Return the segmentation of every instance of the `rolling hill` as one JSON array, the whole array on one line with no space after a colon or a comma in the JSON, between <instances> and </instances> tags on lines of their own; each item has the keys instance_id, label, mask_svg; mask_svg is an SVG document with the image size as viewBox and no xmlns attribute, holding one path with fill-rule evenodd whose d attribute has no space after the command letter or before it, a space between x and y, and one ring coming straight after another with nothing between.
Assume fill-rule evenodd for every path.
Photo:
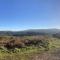
<instances>
[{"instance_id":1,"label":"rolling hill","mask_svg":"<svg viewBox=\"0 0 60 60\"><path fill-rule=\"evenodd\" d=\"M49 35L60 34L60 29L28 29L30 30L18 31L0 31L0 36L5 36L3 35L12 36L23 36L36 35Z\"/></svg>"}]
</instances>

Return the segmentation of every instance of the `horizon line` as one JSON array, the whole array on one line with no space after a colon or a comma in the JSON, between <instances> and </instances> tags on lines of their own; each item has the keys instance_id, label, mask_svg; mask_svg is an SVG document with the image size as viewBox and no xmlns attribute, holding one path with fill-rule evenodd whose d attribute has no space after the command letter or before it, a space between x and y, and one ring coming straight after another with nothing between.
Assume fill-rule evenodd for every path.
<instances>
[{"instance_id":1,"label":"horizon line","mask_svg":"<svg viewBox=\"0 0 60 60\"><path fill-rule=\"evenodd\" d=\"M0 31L22 31L29 30L40 29L60 29L60 28L34 28L30 29L0 29Z\"/></svg>"}]
</instances>

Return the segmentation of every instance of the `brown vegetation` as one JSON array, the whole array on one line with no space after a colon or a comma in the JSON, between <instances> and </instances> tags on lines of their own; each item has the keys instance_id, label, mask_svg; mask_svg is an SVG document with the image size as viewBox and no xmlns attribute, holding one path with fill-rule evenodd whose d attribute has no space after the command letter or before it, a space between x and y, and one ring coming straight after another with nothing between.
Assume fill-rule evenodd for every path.
<instances>
[{"instance_id":1,"label":"brown vegetation","mask_svg":"<svg viewBox=\"0 0 60 60\"><path fill-rule=\"evenodd\" d=\"M14 48L22 48L28 46L35 46L40 47L41 46L46 48L48 45L48 40L46 40L46 37L40 36L32 36L20 37L8 36L2 36L4 37L0 37L0 46L3 46L9 49Z\"/></svg>"}]
</instances>

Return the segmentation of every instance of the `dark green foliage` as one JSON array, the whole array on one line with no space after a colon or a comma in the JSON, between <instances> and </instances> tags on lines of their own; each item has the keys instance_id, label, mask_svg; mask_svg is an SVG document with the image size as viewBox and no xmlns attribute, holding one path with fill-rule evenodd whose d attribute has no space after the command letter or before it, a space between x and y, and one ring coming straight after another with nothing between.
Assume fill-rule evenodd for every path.
<instances>
[{"instance_id":1,"label":"dark green foliage","mask_svg":"<svg viewBox=\"0 0 60 60\"><path fill-rule=\"evenodd\" d=\"M60 31L59 33L53 34L53 37L60 38Z\"/></svg>"}]
</instances>

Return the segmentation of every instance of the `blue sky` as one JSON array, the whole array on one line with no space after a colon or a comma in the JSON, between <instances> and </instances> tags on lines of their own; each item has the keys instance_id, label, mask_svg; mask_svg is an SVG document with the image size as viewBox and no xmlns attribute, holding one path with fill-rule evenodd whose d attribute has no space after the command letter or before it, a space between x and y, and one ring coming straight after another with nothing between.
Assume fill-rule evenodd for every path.
<instances>
[{"instance_id":1,"label":"blue sky","mask_svg":"<svg viewBox=\"0 0 60 60\"><path fill-rule=\"evenodd\" d=\"M43 29L48 28L60 28L60 0L0 0L0 30L18 30L33 29L42 29L45 28Z\"/></svg>"}]
</instances>

